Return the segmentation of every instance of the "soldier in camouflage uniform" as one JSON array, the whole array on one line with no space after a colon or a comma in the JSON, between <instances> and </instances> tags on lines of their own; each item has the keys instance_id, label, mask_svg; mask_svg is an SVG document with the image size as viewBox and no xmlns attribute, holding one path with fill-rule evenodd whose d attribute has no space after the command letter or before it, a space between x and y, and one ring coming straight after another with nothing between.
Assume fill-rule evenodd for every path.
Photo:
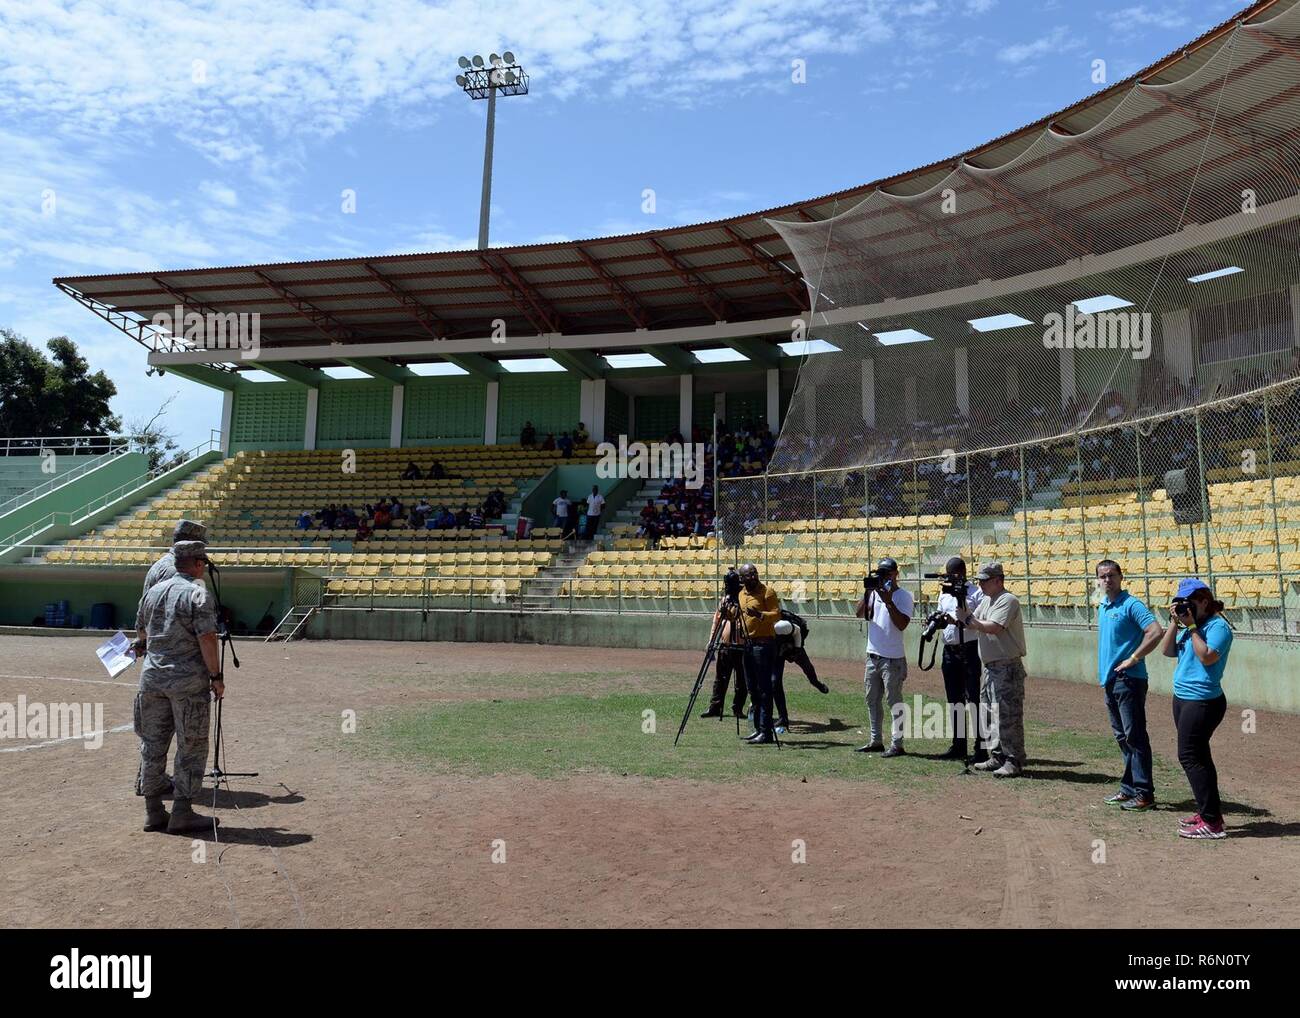
<instances>
[{"instance_id":1,"label":"soldier in camouflage uniform","mask_svg":"<svg viewBox=\"0 0 1300 1018\"><path fill-rule=\"evenodd\" d=\"M980 657L985 667L980 689L980 720L988 754L988 760L974 765L975 770L988 771L1000 778L1019 777L1025 765L1023 709L1026 674L1023 664L1026 647L1021 609L1018 599L1005 588L1004 570L999 562L989 562L976 575L983 598L972 613L965 605L959 611L959 620L977 633Z\"/></svg>"},{"instance_id":2,"label":"soldier in camouflage uniform","mask_svg":"<svg viewBox=\"0 0 1300 1018\"><path fill-rule=\"evenodd\" d=\"M148 570L143 586L142 595L158 583L171 578L177 574L173 551L170 547ZM192 541L207 542L207 529L205 525L186 519L181 519L175 526L173 534L173 542Z\"/></svg>"},{"instance_id":3,"label":"soldier in camouflage uniform","mask_svg":"<svg viewBox=\"0 0 1300 1018\"><path fill-rule=\"evenodd\" d=\"M203 541L182 541L172 547L177 574L146 591L137 612L137 634L147 650L134 707L134 729L141 742L136 792L146 798L146 831L166 829L170 833L187 833L211 828L216 820L193 813L191 802L201 790L207 755L210 701L225 694L218 653L217 621L212 598L200 581L208 562ZM166 792L165 759L174 734L177 746L174 762L175 797L170 817L162 805L162 795Z\"/></svg>"}]
</instances>

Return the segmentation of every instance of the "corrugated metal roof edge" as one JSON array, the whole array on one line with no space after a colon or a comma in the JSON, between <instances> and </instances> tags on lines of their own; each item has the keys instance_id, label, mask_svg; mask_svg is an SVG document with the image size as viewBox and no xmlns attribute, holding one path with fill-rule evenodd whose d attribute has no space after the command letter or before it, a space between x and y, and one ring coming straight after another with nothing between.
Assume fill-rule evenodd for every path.
<instances>
[{"instance_id":1,"label":"corrugated metal roof edge","mask_svg":"<svg viewBox=\"0 0 1300 1018\"><path fill-rule=\"evenodd\" d=\"M1239 23L1251 21L1282 3L1284 11L1300 0L1257 0L1247 7L1177 50L1124 79L1079 100L1070 106L955 155L869 183L780 206L727 218L656 230L555 242L486 249L460 249L377 256L355 256L315 260L171 269L160 268L135 272L55 277L51 282L77 288L77 282L137 279L158 275L177 276L211 273L375 263L389 264L408 260L550 250L671 236L687 232L775 217L829 201L864 196L874 190L947 168L1020 137L1047 129L1054 122L1101 102L1138 82L1163 71L1192 51L1213 43Z\"/></svg>"}]
</instances>

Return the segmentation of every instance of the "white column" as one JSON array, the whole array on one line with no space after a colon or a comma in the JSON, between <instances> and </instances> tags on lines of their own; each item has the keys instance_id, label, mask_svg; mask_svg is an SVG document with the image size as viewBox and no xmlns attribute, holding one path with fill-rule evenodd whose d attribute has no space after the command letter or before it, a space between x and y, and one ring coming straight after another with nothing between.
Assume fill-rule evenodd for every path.
<instances>
[{"instance_id":1,"label":"white column","mask_svg":"<svg viewBox=\"0 0 1300 1018\"><path fill-rule=\"evenodd\" d=\"M681 374L679 378L679 418L678 429L686 442L690 440L693 424L693 397L694 393L693 376L689 374Z\"/></svg>"},{"instance_id":2,"label":"white column","mask_svg":"<svg viewBox=\"0 0 1300 1018\"><path fill-rule=\"evenodd\" d=\"M231 432L233 420L233 410L235 393L230 390L224 390L221 417L221 425L220 450L224 457L230 455Z\"/></svg>"},{"instance_id":3,"label":"white column","mask_svg":"<svg viewBox=\"0 0 1300 1018\"><path fill-rule=\"evenodd\" d=\"M1076 393L1075 380L1075 366L1073 350L1062 348L1059 352L1059 368L1061 387L1061 405L1063 409L1072 400Z\"/></svg>"},{"instance_id":4,"label":"white column","mask_svg":"<svg viewBox=\"0 0 1300 1018\"><path fill-rule=\"evenodd\" d=\"M307 398L304 437L304 449L313 451L316 447L316 441L319 399L320 391L316 388L307 388Z\"/></svg>"},{"instance_id":5,"label":"white column","mask_svg":"<svg viewBox=\"0 0 1300 1018\"><path fill-rule=\"evenodd\" d=\"M780 372L779 368L774 367L766 369L766 386L767 426L774 434L780 431Z\"/></svg>"},{"instance_id":6,"label":"white column","mask_svg":"<svg viewBox=\"0 0 1300 1018\"><path fill-rule=\"evenodd\" d=\"M714 404L713 411L716 418L720 429L726 422L726 396L725 392L720 391L714 394Z\"/></svg>"},{"instance_id":7,"label":"white column","mask_svg":"<svg viewBox=\"0 0 1300 1018\"><path fill-rule=\"evenodd\" d=\"M1008 401L1014 402L1019 400L1020 396L1018 370L1018 365L1010 362L1007 366L1006 389Z\"/></svg>"},{"instance_id":8,"label":"white column","mask_svg":"<svg viewBox=\"0 0 1300 1018\"><path fill-rule=\"evenodd\" d=\"M401 448L403 437L404 403L404 385L398 384L393 387L392 397L390 431L390 448Z\"/></svg>"},{"instance_id":9,"label":"white column","mask_svg":"<svg viewBox=\"0 0 1300 1018\"><path fill-rule=\"evenodd\" d=\"M489 381L486 387L484 437L485 445L497 445L497 428L499 389L499 381Z\"/></svg>"},{"instance_id":10,"label":"white column","mask_svg":"<svg viewBox=\"0 0 1300 1018\"><path fill-rule=\"evenodd\" d=\"M968 348L963 346L955 349L954 354L955 380L955 398L958 411L964 416L969 417L970 412L969 383L969 365Z\"/></svg>"},{"instance_id":11,"label":"white column","mask_svg":"<svg viewBox=\"0 0 1300 1018\"><path fill-rule=\"evenodd\" d=\"M597 379L592 382L592 406L590 418L584 419L593 442L598 443L605 441L605 428L607 384L605 379Z\"/></svg>"},{"instance_id":12,"label":"white column","mask_svg":"<svg viewBox=\"0 0 1300 1018\"><path fill-rule=\"evenodd\" d=\"M594 418L595 380L583 379L580 382L580 400L578 416L580 421L584 423L590 433L594 425Z\"/></svg>"},{"instance_id":13,"label":"white column","mask_svg":"<svg viewBox=\"0 0 1300 1018\"><path fill-rule=\"evenodd\" d=\"M1293 346L1300 347L1300 284L1292 285L1289 289L1290 301L1292 316Z\"/></svg>"},{"instance_id":14,"label":"white column","mask_svg":"<svg viewBox=\"0 0 1300 1018\"><path fill-rule=\"evenodd\" d=\"M915 376L906 376L905 381L904 397L905 409L905 418L908 423L914 423L917 419L917 381Z\"/></svg>"},{"instance_id":15,"label":"white column","mask_svg":"<svg viewBox=\"0 0 1300 1018\"><path fill-rule=\"evenodd\" d=\"M1191 381L1194 371L1194 364L1190 310L1182 309L1161 314L1162 355L1166 369L1171 376L1185 383ZM1295 288L1292 287L1292 300L1295 300Z\"/></svg>"},{"instance_id":16,"label":"white column","mask_svg":"<svg viewBox=\"0 0 1300 1018\"><path fill-rule=\"evenodd\" d=\"M862 408L862 417L865 424L869 427L876 427L876 404L874 384L874 358L864 358L861 362Z\"/></svg>"}]
</instances>

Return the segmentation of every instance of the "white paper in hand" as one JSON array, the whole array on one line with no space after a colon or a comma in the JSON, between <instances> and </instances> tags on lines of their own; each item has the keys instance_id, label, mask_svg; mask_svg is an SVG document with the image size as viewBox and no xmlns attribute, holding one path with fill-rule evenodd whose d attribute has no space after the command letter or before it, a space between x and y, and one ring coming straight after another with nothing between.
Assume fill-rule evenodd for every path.
<instances>
[{"instance_id":1,"label":"white paper in hand","mask_svg":"<svg viewBox=\"0 0 1300 1018\"><path fill-rule=\"evenodd\" d=\"M97 655L111 677L115 677L128 668L135 660L135 653L132 647L132 642L123 632L119 631L97 649Z\"/></svg>"}]
</instances>

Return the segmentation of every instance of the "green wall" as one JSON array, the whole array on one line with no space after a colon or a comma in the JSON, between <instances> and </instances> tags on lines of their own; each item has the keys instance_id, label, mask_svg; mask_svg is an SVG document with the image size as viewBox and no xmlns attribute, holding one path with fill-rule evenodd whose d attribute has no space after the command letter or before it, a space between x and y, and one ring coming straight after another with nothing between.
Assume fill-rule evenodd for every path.
<instances>
[{"instance_id":1,"label":"green wall","mask_svg":"<svg viewBox=\"0 0 1300 1018\"><path fill-rule=\"evenodd\" d=\"M302 386L288 382L270 383L244 383L234 394L229 451L230 455L246 450L302 448L306 421L307 390Z\"/></svg>"},{"instance_id":2,"label":"green wall","mask_svg":"<svg viewBox=\"0 0 1300 1018\"><path fill-rule=\"evenodd\" d=\"M98 466L24 505L0 516L0 539L8 538L52 513L70 513L130 482L145 475L149 469L148 458L141 453L131 452L106 459Z\"/></svg>"},{"instance_id":3,"label":"green wall","mask_svg":"<svg viewBox=\"0 0 1300 1018\"><path fill-rule=\"evenodd\" d=\"M580 379L575 376L545 373L532 375L503 375L499 381L497 428L497 442L503 444L516 444L525 421L532 421L540 443L548 432L558 435L562 431L574 429L580 419Z\"/></svg>"},{"instance_id":4,"label":"green wall","mask_svg":"<svg viewBox=\"0 0 1300 1018\"><path fill-rule=\"evenodd\" d=\"M643 441L663 441L673 432L677 430L679 421L680 399L677 395L648 395L635 397L634 438Z\"/></svg>"},{"instance_id":5,"label":"green wall","mask_svg":"<svg viewBox=\"0 0 1300 1018\"><path fill-rule=\"evenodd\" d=\"M451 444L481 444L484 440L484 424L486 408L486 383L482 378L470 377L424 378L407 381L404 386L403 407L403 444L413 446Z\"/></svg>"},{"instance_id":6,"label":"green wall","mask_svg":"<svg viewBox=\"0 0 1300 1018\"><path fill-rule=\"evenodd\" d=\"M606 387L605 410L605 428L604 432L606 440L616 443L618 436L628 434L630 403L628 395L624 392L607 383Z\"/></svg>"},{"instance_id":7,"label":"green wall","mask_svg":"<svg viewBox=\"0 0 1300 1018\"><path fill-rule=\"evenodd\" d=\"M726 397L727 425L734 430L756 422L761 425L766 422L767 410L766 391L756 391L754 392L728 392Z\"/></svg>"},{"instance_id":8,"label":"green wall","mask_svg":"<svg viewBox=\"0 0 1300 1018\"><path fill-rule=\"evenodd\" d=\"M316 435L316 448L388 447L391 439L393 386L386 381L369 379L333 380L322 383L319 396Z\"/></svg>"}]
</instances>

